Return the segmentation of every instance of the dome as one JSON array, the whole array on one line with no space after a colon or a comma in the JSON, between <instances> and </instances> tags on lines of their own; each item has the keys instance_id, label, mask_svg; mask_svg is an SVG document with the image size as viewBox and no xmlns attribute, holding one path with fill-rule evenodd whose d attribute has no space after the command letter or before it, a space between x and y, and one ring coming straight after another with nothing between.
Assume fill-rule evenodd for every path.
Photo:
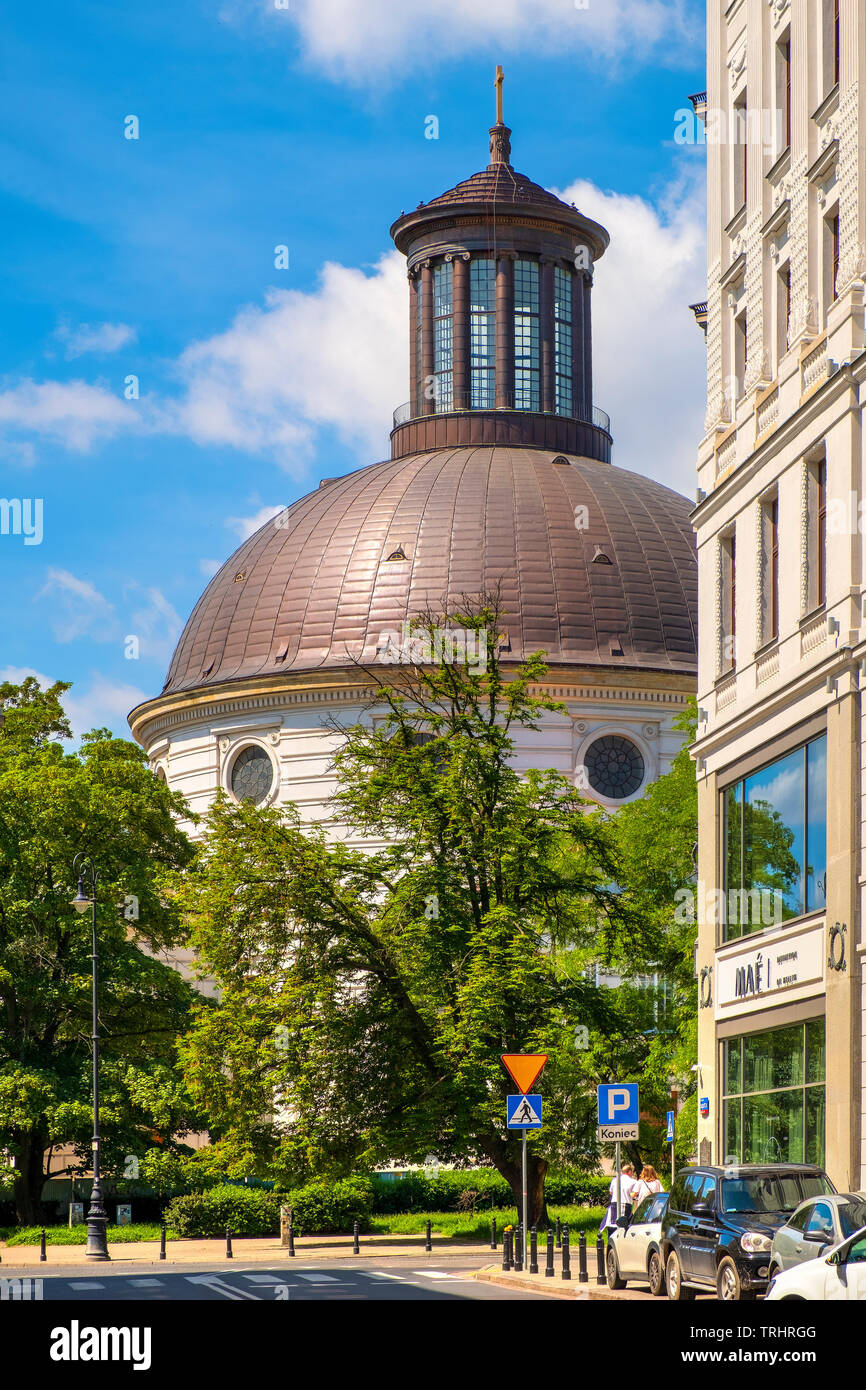
<instances>
[{"instance_id":1,"label":"dome","mask_svg":"<svg viewBox=\"0 0 866 1390\"><path fill-rule=\"evenodd\" d=\"M186 624L171 663L163 695L262 676L343 668L375 662L385 634L400 635L402 623L418 612L499 586L507 614L504 659L516 662L543 648L551 666L623 668L696 676L696 556L687 500L646 477L594 460L526 447L464 447L434 450L381 462L320 485L246 540L211 581Z\"/></svg>"}]
</instances>

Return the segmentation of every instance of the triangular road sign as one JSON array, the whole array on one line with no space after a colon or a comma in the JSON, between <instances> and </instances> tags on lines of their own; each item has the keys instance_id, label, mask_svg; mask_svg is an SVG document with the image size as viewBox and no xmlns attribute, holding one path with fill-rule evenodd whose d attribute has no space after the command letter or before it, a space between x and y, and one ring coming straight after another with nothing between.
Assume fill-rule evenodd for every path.
<instances>
[{"instance_id":1,"label":"triangular road sign","mask_svg":"<svg viewBox=\"0 0 866 1390\"><path fill-rule=\"evenodd\" d=\"M530 1091L533 1085L541 1073L548 1059L549 1054L504 1054L500 1058L519 1090L525 1094Z\"/></svg>"}]
</instances>

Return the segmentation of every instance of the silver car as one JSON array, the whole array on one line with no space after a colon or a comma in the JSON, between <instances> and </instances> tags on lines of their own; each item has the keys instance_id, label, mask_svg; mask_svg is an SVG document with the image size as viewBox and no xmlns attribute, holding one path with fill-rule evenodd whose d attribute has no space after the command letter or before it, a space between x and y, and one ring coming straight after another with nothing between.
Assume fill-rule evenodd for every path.
<instances>
[{"instance_id":1,"label":"silver car","mask_svg":"<svg viewBox=\"0 0 866 1390\"><path fill-rule=\"evenodd\" d=\"M627 1226L617 1226L610 1235L607 1252L607 1284L612 1289L621 1289L630 1281L649 1283L651 1293L657 1297L665 1294L664 1264L660 1252L661 1225L668 1199L668 1193L661 1192L645 1197L632 1215Z\"/></svg>"},{"instance_id":2,"label":"silver car","mask_svg":"<svg viewBox=\"0 0 866 1390\"><path fill-rule=\"evenodd\" d=\"M770 1277L824 1254L832 1246L846 1240L866 1225L866 1196L862 1193L843 1193L831 1195L810 1197L799 1204L775 1234L770 1261Z\"/></svg>"}]
</instances>

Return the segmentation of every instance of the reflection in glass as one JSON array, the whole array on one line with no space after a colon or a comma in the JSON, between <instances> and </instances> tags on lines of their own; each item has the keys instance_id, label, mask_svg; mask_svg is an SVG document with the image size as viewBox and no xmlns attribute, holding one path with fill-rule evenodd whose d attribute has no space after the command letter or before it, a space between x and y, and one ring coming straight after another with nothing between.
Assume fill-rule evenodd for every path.
<instances>
[{"instance_id":1,"label":"reflection in glass","mask_svg":"<svg viewBox=\"0 0 866 1390\"><path fill-rule=\"evenodd\" d=\"M809 1086L806 1091L806 1161L823 1167L825 1163L825 1086Z\"/></svg>"},{"instance_id":2,"label":"reflection in glass","mask_svg":"<svg viewBox=\"0 0 866 1390\"><path fill-rule=\"evenodd\" d=\"M822 910L825 906L826 900L826 738L820 738L807 746L807 803L808 855L806 875L806 911Z\"/></svg>"},{"instance_id":3,"label":"reflection in glass","mask_svg":"<svg viewBox=\"0 0 866 1390\"><path fill-rule=\"evenodd\" d=\"M806 1083L823 1082L825 1078L825 1040L826 1032L825 1019L821 1017L806 1024Z\"/></svg>"},{"instance_id":4,"label":"reflection in glass","mask_svg":"<svg viewBox=\"0 0 866 1390\"><path fill-rule=\"evenodd\" d=\"M801 915L804 910L802 872L805 844L804 801L805 749L800 749L745 780L745 842L744 889L768 889L782 895L782 920Z\"/></svg>"},{"instance_id":5,"label":"reflection in glass","mask_svg":"<svg viewBox=\"0 0 866 1390\"><path fill-rule=\"evenodd\" d=\"M773 1090L777 1088L803 1084L803 1026L799 1025L744 1037L744 1091L749 1092Z\"/></svg>"},{"instance_id":6,"label":"reflection in glass","mask_svg":"<svg viewBox=\"0 0 866 1390\"><path fill-rule=\"evenodd\" d=\"M744 1127L743 1162L750 1163L804 1162L803 1128L804 1112L804 1094L801 1089L754 1096L746 1096L743 1103L744 1115Z\"/></svg>"},{"instance_id":7,"label":"reflection in glass","mask_svg":"<svg viewBox=\"0 0 866 1390\"><path fill-rule=\"evenodd\" d=\"M724 1122L723 1131L725 1135L725 1162L741 1162L742 1140L741 1107L741 1100L738 1098L724 1102Z\"/></svg>"},{"instance_id":8,"label":"reflection in glass","mask_svg":"<svg viewBox=\"0 0 866 1390\"><path fill-rule=\"evenodd\" d=\"M735 1095L740 1093L742 1089L742 1081L741 1052L742 1040L738 1038L726 1042L727 1062L727 1076L726 1094Z\"/></svg>"}]
</instances>

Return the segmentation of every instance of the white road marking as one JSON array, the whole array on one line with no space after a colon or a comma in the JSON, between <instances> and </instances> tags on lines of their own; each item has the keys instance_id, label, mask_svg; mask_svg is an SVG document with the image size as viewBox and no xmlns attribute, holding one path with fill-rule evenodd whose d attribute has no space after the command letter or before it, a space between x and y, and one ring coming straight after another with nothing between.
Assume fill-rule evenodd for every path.
<instances>
[{"instance_id":1,"label":"white road marking","mask_svg":"<svg viewBox=\"0 0 866 1390\"><path fill-rule=\"evenodd\" d=\"M301 1271L297 1271L297 1277L313 1283L336 1283L341 1282L332 1276L315 1272L306 1273Z\"/></svg>"},{"instance_id":2,"label":"white road marking","mask_svg":"<svg viewBox=\"0 0 866 1390\"><path fill-rule=\"evenodd\" d=\"M285 1278L276 1275L266 1274L258 1274L246 1273L243 1276L247 1281L254 1284L274 1286L277 1285L282 1285L286 1282Z\"/></svg>"},{"instance_id":3,"label":"white road marking","mask_svg":"<svg viewBox=\"0 0 866 1390\"><path fill-rule=\"evenodd\" d=\"M446 1272L431 1270L424 1270L420 1271L416 1270L411 1272L418 1276L429 1278L435 1280L459 1280L461 1277Z\"/></svg>"},{"instance_id":4,"label":"white road marking","mask_svg":"<svg viewBox=\"0 0 866 1390\"><path fill-rule=\"evenodd\" d=\"M228 1285L215 1275L199 1275L195 1276L186 1276L187 1282L198 1285L206 1285L223 1296L234 1301L250 1300L259 1301L258 1296L254 1293Z\"/></svg>"},{"instance_id":5,"label":"white road marking","mask_svg":"<svg viewBox=\"0 0 866 1390\"><path fill-rule=\"evenodd\" d=\"M69 1286L72 1289L78 1291L97 1289L102 1290L105 1286L102 1282L86 1280L88 1281L70 1281Z\"/></svg>"},{"instance_id":6,"label":"white road marking","mask_svg":"<svg viewBox=\"0 0 866 1390\"><path fill-rule=\"evenodd\" d=\"M372 1277L394 1280L401 1282L409 1282L402 1276L380 1271L365 1271Z\"/></svg>"},{"instance_id":7,"label":"white road marking","mask_svg":"<svg viewBox=\"0 0 866 1390\"><path fill-rule=\"evenodd\" d=\"M160 1279L142 1278L128 1279L128 1281L131 1287L140 1288L158 1288L162 1287L162 1282Z\"/></svg>"}]
</instances>

